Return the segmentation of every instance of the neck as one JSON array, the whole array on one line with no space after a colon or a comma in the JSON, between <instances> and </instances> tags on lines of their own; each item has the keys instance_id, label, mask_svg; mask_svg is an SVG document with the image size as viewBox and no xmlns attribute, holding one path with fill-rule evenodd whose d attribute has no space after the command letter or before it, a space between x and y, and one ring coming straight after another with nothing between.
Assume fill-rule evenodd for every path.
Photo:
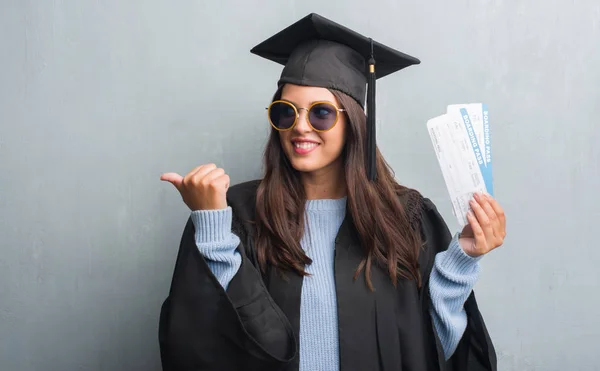
<instances>
[{"instance_id":1,"label":"neck","mask_svg":"<svg viewBox=\"0 0 600 371\"><path fill-rule=\"evenodd\" d=\"M341 164L332 164L332 165L318 171L307 173L302 173L301 179L304 187L307 199L311 200L316 199L337 199L346 196L345 170Z\"/></svg>"}]
</instances>

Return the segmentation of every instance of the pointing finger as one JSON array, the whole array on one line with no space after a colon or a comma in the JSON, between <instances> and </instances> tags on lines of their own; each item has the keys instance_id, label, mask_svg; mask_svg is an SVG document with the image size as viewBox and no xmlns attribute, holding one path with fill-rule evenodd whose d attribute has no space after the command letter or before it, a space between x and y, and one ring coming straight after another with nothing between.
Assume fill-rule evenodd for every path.
<instances>
[{"instance_id":1,"label":"pointing finger","mask_svg":"<svg viewBox=\"0 0 600 371\"><path fill-rule=\"evenodd\" d=\"M179 191L180 189L182 184L183 178L182 176L176 173L166 173L162 175L160 179L163 181L165 181L169 182L175 186Z\"/></svg>"}]
</instances>

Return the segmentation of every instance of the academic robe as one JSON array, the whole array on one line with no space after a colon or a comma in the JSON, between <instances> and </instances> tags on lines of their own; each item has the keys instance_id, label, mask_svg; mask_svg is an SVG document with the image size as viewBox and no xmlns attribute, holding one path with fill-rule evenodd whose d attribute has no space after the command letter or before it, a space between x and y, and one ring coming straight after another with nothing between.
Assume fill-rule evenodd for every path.
<instances>
[{"instance_id":1,"label":"academic robe","mask_svg":"<svg viewBox=\"0 0 600 371\"><path fill-rule=\"evenodd\" d=\"M161 308L159 327L159 341L163 371L190 371L194 370L297 371L299 366L299 341L300 303L303 278L295 273L282 274L273 269L262 274L258 266L254 244L254 222L256 193L259 181L251 181L231 187L228 192L228 204L234 211L232 230L240 239L241 266L225 291L212 273L195 244L193 223L188 219L181 240L169 294ZM420 289L413 280L402 280L394 287L385 271L373 264L371 277L375 290L369 291L363 273L355 281L354 274L364 254L348 212L335 239L335 278L338 316L340 371L480 371L497 369L495 351L473 292L464 305L468 316L467 327L454 355L446 362L430 313L431 303L428 282L436 254L448 247L452 235L433 203L416 192L408 192L399 198L407 208L412 226L419 229L424 242L419 258L420 271L423 279Z\"/></svg>"}]
</instances>

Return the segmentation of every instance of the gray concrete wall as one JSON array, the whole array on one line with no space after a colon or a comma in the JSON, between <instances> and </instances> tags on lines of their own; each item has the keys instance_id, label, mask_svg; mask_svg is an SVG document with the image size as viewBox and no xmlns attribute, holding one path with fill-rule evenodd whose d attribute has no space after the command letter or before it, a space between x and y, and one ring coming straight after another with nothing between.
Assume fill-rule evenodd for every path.
<instances>
[{"instance_id":1,"label":"gray concrete wall","mask_svg":"<svg viewBox=\"0 0 600 371\"><path fill-rule=\"evenodd\" d=\"M477 289L480 303L498 350L500 371L600 370L596 360L600 342L598 248L600 174L598 170L600 127L600 3L596 1L389 1L283 1L43 1L1 0L0 10L0 369L8 371L55 370L160 370L156 328L161 301L166 297L180 235L189 212L171 185L158 181L162 171L186 172L201 163L215 162L227 170L235 183L260 176L260 155L268 127L264 109L274 90L280 67L249 54L250 47L313 10L422 59L422 64L381 80L378 85L379 144L402 182L418 188L437 203L453 230L455 226L443 181L424 126L427 119L444 112L446 104L482 101L490 105L493 134L495 193L509 215L506 245L485 258Z\"/></svg>"}]
</instances>

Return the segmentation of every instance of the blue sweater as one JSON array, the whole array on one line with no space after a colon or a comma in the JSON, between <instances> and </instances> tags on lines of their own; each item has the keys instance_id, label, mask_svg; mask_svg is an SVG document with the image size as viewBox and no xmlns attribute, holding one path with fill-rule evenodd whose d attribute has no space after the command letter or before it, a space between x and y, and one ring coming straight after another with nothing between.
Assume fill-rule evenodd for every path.
<instances>
[{"instance_id":1,"label":"blue sweater","mask_svg":"<svg viewBox=\"0 0 600 371\"><path fill-rule=\"evenodd\" d=\"M339 359L337 317L334 274L334 255L335 239L346 212L346 198L334 199L308 200L306 204L306 230L301 242L302 247L313 262L305 268L311 275L304 278L301 296L300 321L300 371L315 370L339 370ZM447 359L453 354L466 328L467 316L463 306L478 278L479 272L478 258L473 258L464 253L458 242L458 233L450 243L448 250L437 254L429 283L429 289L433 304L431 315ZM231 232L232 208L221 210L193 211L191 215L195 228L196 244L200 252L205 258L211 270L222 286L226 288L241 264L241 257L237 249L240 239Z\"/></svg>"}]
</instances>

